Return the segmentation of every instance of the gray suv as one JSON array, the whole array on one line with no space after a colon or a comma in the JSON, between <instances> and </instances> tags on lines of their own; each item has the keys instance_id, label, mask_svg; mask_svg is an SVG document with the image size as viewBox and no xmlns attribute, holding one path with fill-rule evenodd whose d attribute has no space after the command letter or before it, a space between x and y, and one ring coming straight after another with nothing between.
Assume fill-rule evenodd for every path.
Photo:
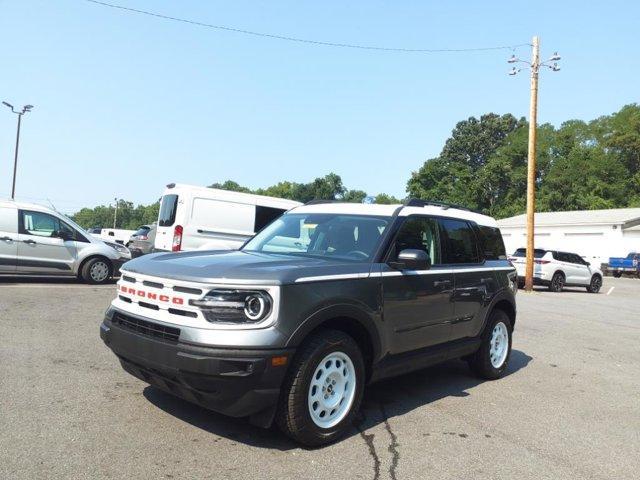
<instances>
[{"instance_id":1,"label":"gray suv","mask_svg":"<svg viewBox=\"0 0 640 480\"><path fill-rule=\"evenodd\" d=\"M118 292L99 330L104 343L117 355L125 371L154 386L215 411L235 417L249 417L254 424L267 427L275 420L284 432L304 445L315 446L335 440L348 428L357 414L366 384L462 356L479 376L489 379L501 378L507 367L516 317L515 294L518 288L515 268L507 261L500 232L492 218L457 207L411 199L402 206L316 203L294 208L267 226L238 251L208 251L151 254L128 262L118 283Z\"/></svg>"}]
</instances>

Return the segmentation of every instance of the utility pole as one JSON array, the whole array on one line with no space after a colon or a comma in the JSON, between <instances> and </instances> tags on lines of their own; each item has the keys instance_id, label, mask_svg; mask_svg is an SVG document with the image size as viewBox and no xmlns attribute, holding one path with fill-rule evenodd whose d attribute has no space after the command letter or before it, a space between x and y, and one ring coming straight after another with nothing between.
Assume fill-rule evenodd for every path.
<instances>
[{"instance_id":1,"label":"utility pole","mask_svg":"<svg viewBox=\"0 0 640 480\"><path fill-rule=\"evenodd\" d=\"M114 198L115 202L115 206L114 217L113 227L114 229L116 228L116 224L118 207L118 197Z\"/></svg>"},{"instance_id":2,"label":"utility pole","mask_svg":"<svg viewBox=\"0 0 640 480\"><path fill-rule=\"evenodd\" d=\"M31 105L24 105L21 111L15 110L13 106L5 101L1 102L6 106L11 109L12 112L18 116L17 126L16 143L15 147L14 160L13 177L12 184L11 199L14 200L15 198L15 190L18 158L19 146L20 135L21 121L23 115L31 110L34 107Z\"/></svg>"},{"instance_id":3,"label":"utility pole","mask_svg":"<svg viewBox=\"0 0 640 480\"><path fill-rule=\"evenodd\" d=\"M532 42L532 57L531 62L520 60L514 55L509 59L509 63L521 62L529 65L531 74L530 83L530 100L529 123L528 150L527 181L527 207L526 211L527 221L527 236L525 282L525 291L530 293L533 289L534 255L535 205L536 171L536 144L537 122L538 88L539 70L541 66L545 66L554 71L559 71L560 69L555 62L561 59L557 52L548 60L541 63L539 59L539 38L534 36ZM514 66L509 75L515 75L523 69L518 69ZM555 63L549 65L551 61Z\"/></svg>"}]
</instances>

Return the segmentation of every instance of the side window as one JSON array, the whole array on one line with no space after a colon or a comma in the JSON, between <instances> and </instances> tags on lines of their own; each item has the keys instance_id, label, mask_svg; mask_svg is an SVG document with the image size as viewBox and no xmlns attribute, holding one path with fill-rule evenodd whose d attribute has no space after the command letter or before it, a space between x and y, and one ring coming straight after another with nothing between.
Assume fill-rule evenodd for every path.
<instances>
[{"instance_id":1,"label":"side window","mask_svg":"<svg viewBox=\"0 0 640 480\"><path fill-rule=\"evenodd\" d=\"M507 258L505 248L500 231L498 228L483 226L478 226L479 229L484 256L485 259L490 260L502 260Z\"/></svg>"},{"instance_id":2,"label":"side window","mask_svg":"<svg viewBox=\"0 0 640 480\"><path fill-rule=\"evenodd\" d=\"M454 264L479 263L479 258L478 243L474 232L470 224L466 221L454 219L443 219L439 220L441 226L446 255L446 263Z\"/></svg>"},{"instance_id":3,"label":"side window","mask_svg":"<svg viewBox=\"0 0 640 480\"><path fill-rule=\"evenodd\" d=\"M20 212L22 221L20 233L45 237L52 237L54 232L59 231L61 223L59 219L51 215L42 212L28 211L21 210Z\"/></svg>"},{"instance_id":4,"label":"side window","mask_svg":"<svg viewBox=\"0 0 640 480\"><path fill-rule=\"evenodd\" d=\"M584 261L579 255L575 254L571 254L571 262L580 265L584 265L585 263Z\"/></svg>"},{"instance_id":5,"label":"side window","mask_svg":"<svg viewBox=\"0 0 640 480\"><path fill-rule=\"evenodd\" d=\"M255 215L254 232L258 232L274 220L282 215L286 210L275 208L256 205Z\"/></svg>"},{"instance_id":6,"label":"side window","mask_svg":"<svg viewBox=\"0 0 640 480\"><path fill-rule=\"evenodd\" d=\"M432 265L442 264L440 242L440 235L437 220L425 217L409 217L400 228L392 248L391 254L391 258L395 259L400 252L405 249L415 249L424 250L430 257Z\"/></svg>"}]
</instances>

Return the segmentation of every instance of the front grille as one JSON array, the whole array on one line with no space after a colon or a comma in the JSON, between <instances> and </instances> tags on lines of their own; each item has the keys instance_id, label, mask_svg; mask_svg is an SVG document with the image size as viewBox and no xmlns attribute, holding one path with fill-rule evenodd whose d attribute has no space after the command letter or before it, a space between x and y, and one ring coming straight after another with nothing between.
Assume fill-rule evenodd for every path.
<instances>
[{"instance_id":1,"label":"front grille","mask_svg":"<svg viewBox=\"0 0 640 480\"><path fill-rule=\"evenodd\" d=\"M154 337L173 342L177 342L180 334L180 329L159 324L143 320L117 312L115 312L113 316L112 322L117 325L125 329L148 336Z\"/></svg>"}]
</instances>

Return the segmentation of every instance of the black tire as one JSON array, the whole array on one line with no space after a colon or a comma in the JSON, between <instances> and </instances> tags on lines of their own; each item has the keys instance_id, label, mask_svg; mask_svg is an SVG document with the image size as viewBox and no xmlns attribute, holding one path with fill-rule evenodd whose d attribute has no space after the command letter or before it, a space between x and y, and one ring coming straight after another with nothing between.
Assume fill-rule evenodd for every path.
<instances>
[{"instance_id":1,"label":"black tire","mask_svg":"<svg viewBox=\"0 0 640 480\"><path fill-rule=\"evenodd\" d=\"M565 278L564 274L560 272L556 272L553 276L549 285L549 290L557 293L562 292L565 282Z\"/></svg>"},{"instance_id":2,"label":"black tire","mask_svg":"<svg viewBox=\"0 0 640 480\"><path fill-rule=\"evenodd\" d=\"M621 278L622 276L622 272L616 271L613 272L613 277L616 278Z\"/></svg>"},{"instance_id":3,"label":"black tire","mask_svg":"<svg viewBox=\"0 0 640 480\"><path fill-rule=\"evenodd\" d=\"M112 277L113 269L111 262L107 259L103 257L94 257L85 262L82 268L80 277L85 282L91 284L102 284L107 282ZM103 271L106 267L106 276L102 274L97 276L97 270Z\"/></svg>"},{"instance_id":4,"label":"black tire","mask_svg":"<svg viewBox=\"0 0 640 480\"><path fill-rule=\"evenodd\" d=\"M482 335L480 348L474 354L467 358L467 362L474 373L480 377L485 379L494 380L502 377L506 371L510 357L512 345L512 334L513 330L511 322L508 316L503 310L495 309L490 314L487 325ZM496 367L492 362L491 355L491 342L494 329L501 322L506 328L508 339L507 352L503 362Z\"/></svg>"},{"instance_id":5,"label":"black tire","mask_svg":"<svg viewBox=\"0 0 640 480\"><path fill-rule=\"evenodd\" d=\"M285 434L301 444L312 447L323 445L334 441L342 436L352 424L358 412L362 398L365 378L365 368L362 353L354 339L343 332L335 330L323 330L307 339L298 351L290 367L284 382L276 416L276 423ZM321 361L333 352L339 352L348 356L352 363L355 373L355 384L353 402L340 422L329 428L322 428L315 423L311 416L308 396L310 392L312 378Z\"/></svg>"},{"instance_id":6,"label":"black tire","mask_svg":"<svg viewBox=\"0 0 640 480\"><path fill-rule=\"evenodd\" d=\"M603 280L602 282L602 277L599 275L593 275L589 286L585 287L589 293L598 293L600 290L602 286Z\"/></svg>"}]
</instances>

